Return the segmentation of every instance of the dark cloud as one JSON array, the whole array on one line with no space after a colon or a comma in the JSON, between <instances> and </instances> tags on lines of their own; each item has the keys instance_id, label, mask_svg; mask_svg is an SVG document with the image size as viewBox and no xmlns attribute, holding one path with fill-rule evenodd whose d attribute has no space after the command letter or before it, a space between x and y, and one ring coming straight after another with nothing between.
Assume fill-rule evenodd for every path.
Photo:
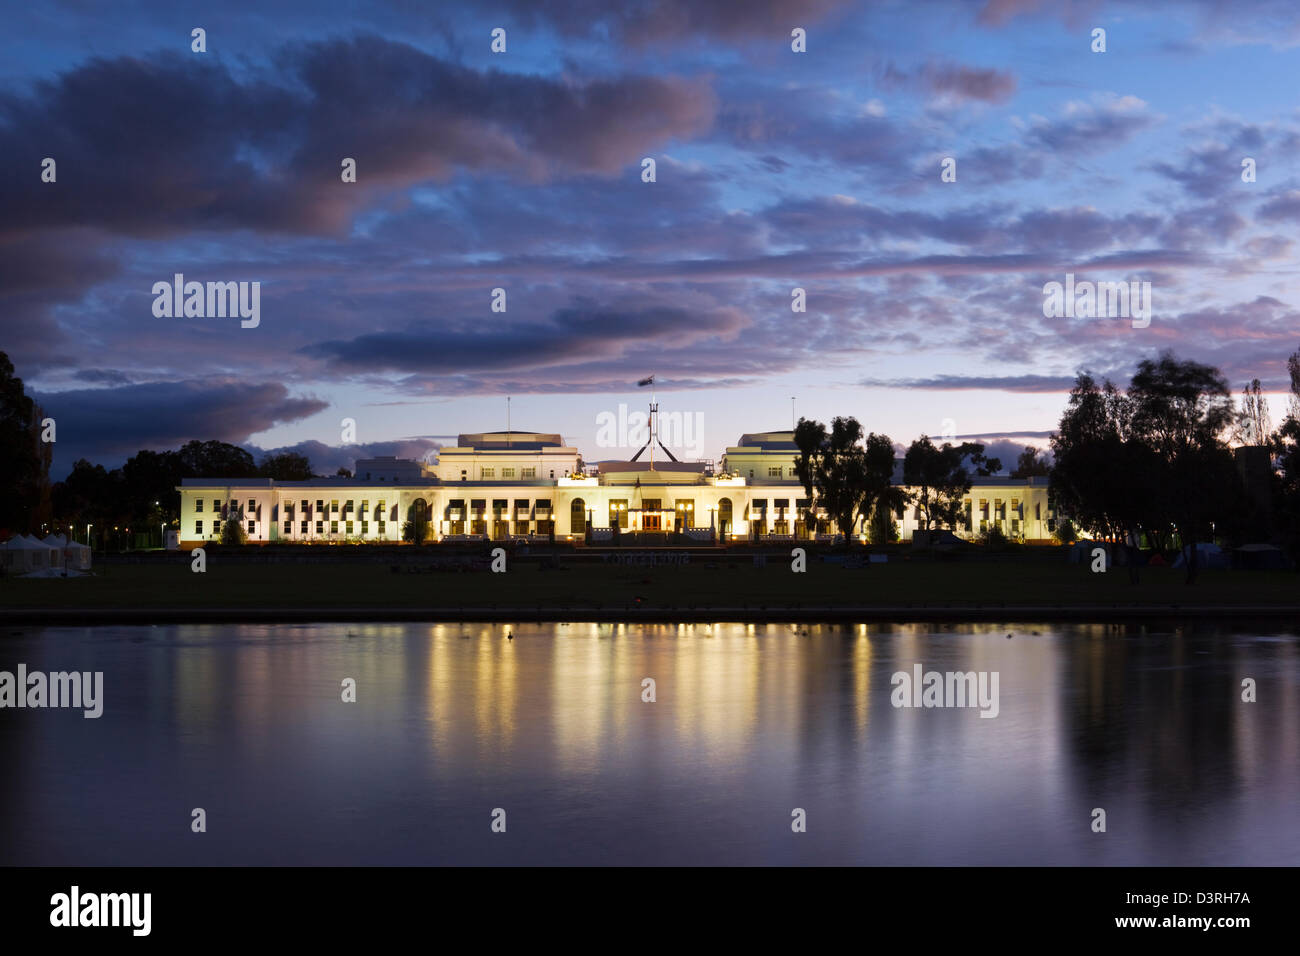
<instances>
[{"instance_id":1,"label":"dark cloud","mask_svg":"<svg viewBox=\"0 0 1300 956\"><path fill-rule=\"evenodd\" d=\"M906 389L943 390L991 390L1034 393L1068 392L1074 385L1075 377L1027 374L1014 376L982 376L942 375L925 378L897 379L861 379L858 384L864 386Z\"/></svg>"},{"instance_id":2,"label":"dark cloud","mask_svg":"<svg viewBox=\"0 0 1300 956\"><path fill-rule=\"evenodd\" d=\"M113 369L84 369L75 371L73 376L76 380L98 385L120 386L133 384L133 378L128 374L122 371Z\"/></svg>"},{"instance_id":3,"label":"dark cloud","mask_svg":"<svg viewBox=\"0 0 1300 956\"><path fill-rule=\"evenodd\" d=\"M746 323L738 311L721 309L703 315L676 308L609 309L584 304L556 312L546 321L501 320L488 323L478 320L418 323L402 331L368 333L349 340L331 340L302 348L303 354L325 360L331 368L347 370L397 370L425 375L441 373L454 376L468 372L537 369L542 376L546 367L567 362L579 355L588 361L621 357L633 346L659 341L675 349L685 349L704 338L736 335Z\"/></svg>"},{"instance_id":4,"label":"dark cloud","mask_svg":"<svg viewBox=\"0 0 1300 956\"><path fill-rule=\"evenodd\" d=\"M619 43L634 47L690 39L716 38L731 41L776 37L787 43L793 26L812 27L837 10L852 7L851 0L747 0L741 7L733 0L627 0L613 5L599 0L576 0L566 3L537 3L532 0L483 0L480 9L507 12L523 25L547 23L565 35L601 38L612 35Z\"/></svg>"},{"instance_id":5,"label":"dark cloud","mask_svg":"<svg viewBox=\"0 0 1300 956\"><path fill-rule=\"evenodd\" d=\"M57 424L56 474L72 466L65 449L72 449L75 455L107 464L116 463L142 449L174 448L192 439L244 443L249 436L278 424L297 421L324 410L330 404L319 399L291 396L284 384L194 380L144 383L114 387L41 393L35 397Z\"/></svg>"},{"instance_id":6,"label":"dark cloud","mask_svg":"<svg viewBox=\"0 0 1300 956\"><path fill-rule=\"evenodd\" d=\"M289 46L277 55L278 73L235 74L216 60L163 52L148 57L95 60L36 85L30 94L0 95L0 155L32 175L0 178L0 235L62 225L91 225L132 235L161 235L184 229L256 229L274 232L336 233L372 191L450 176L456 169L496 170L531 181L575 173L614 174L672 139L699 134L711 125L715 103L708 81L662 76L628 76L580 81L470 69L376 36ZM36 178L45 155L59 162L58 183L42 184ZM357 159L359 184L340 182L341 158Z\"/></svg>"}]
</instances>

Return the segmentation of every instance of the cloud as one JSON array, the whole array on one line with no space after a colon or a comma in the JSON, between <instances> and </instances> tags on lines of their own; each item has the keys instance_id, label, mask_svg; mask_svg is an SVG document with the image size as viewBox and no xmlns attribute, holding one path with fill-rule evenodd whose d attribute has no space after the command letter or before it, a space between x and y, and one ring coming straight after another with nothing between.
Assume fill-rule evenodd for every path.
<instances>
[{"instance_id":1,"label":"cloud","mask_svg":"<svg viewBox=\"0 0 1300 956\"><path fill-rule=\"evenodd\" d=\"M73 450L76 456L103 463L118 462L142 449L174 448L192 439L245 443L249 436L278 424L300 420L330 407L320 399L290 396L288 389L281 383L257 384L225 380L193 380L144 383L114 387L39 393L35 398L56 422L57 432L55 473L71 467L72 462L62 460Z\"/></svg>"},{"instance_id":2,"label":"cloud","mask_svg":"<svg viewBox=\"0 0 1300 956\"><path fill-rule=\"evenodd\" d=\"M968 376L952 374L946 374L926 378L892 379L869 378L860 380L858 384L865 387L883 387L901 389L944 390L991 390L1032 393L1068 392L1075 383L1075 376L1057 376L1030 374L1011 376Z\"/></svg>"},{"instance_id":3,"label":"cloud","mask_svg":"<svg viewBox=\"0 0 1300 956\"><path fill-rule=\"evenodd\" d=\"M979 67L947 62L937 63L933 62L909 71L889 63L878 69L878 79L884 86L920 89L939 100L952 105L975 101L993 104L1005 102L1015 94L1018 83L1015 74L990 67Z\"/></svg>"},{"instance_id":4,"label":"cloud","mask_svg":"<svg viewBox=\"0 0 1300 956\"><path fill-rule=\"evenodd\" d=\"M166 52L143 58L97 59L35 84L30 94L0 94L0 153L38 170L43 156L55 157L61 170L57 184L34 189L16 176L0 177L0 236L74 224L133 235L158 236L192 228L319 234L338 234L373 191L450 177L457 169L494 170L531 182L585 172L613 175L676 138L690 138L710 128L716 104L708 80L649 75L577 80L480 70L444 61L402 43L366 36L283 47L275 56L278 72L234 73L218 60ZM342 157L357 159L358 184L345 186L339 178Z\"/></svg>"},{"instance_id":5,"label":"cloud","mask_svg":"<svg viewBox=\"0 0 1300 956\"><path fill-rule=\"evenodd\" d=\"M685 349L705 337L734 336L746 325L744 317L734 309L718 309L704 315L672 307L631 309L601 308L587 303L559 310L545 321L507 320L490 323L473 320L416 323L404 330L369 333L347 340L331 340L304 347L302 353L325 361L330 368L349 371L397 370L426 375L533 369L543 376L546 366L569 362L580 355L585 361L622 358L631 348L659 340L674 349Z\"/></svg>"},{"instance_id":6,"label":"cloud","mask_svg":"<svg viewBox=\"0 0 1300 956\"><path fill-rule=\"evenodd\" d=\"M1120 96L1106 94L1097 96L1093 102L1072 101L1068 103L1062 116L1050 120L1043 117L1033 117L1026 126L1025 140L1028 145L1056 153L1080 156L1103 152L1121 145L1159 122L1159 118L1151 112L1146 102L1134 96Z\"/></svg>"}]
</instances>

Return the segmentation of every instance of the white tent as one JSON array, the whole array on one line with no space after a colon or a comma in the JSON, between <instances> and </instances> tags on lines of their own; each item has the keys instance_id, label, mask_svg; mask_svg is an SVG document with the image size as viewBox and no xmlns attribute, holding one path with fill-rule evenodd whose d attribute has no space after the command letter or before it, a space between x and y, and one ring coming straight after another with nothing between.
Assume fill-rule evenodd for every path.
<instances>
[{"instance_id":1,"label":"white tent","mask_svg":"<svg viewBox=\"0 0 1300 956\"><path fill-rule=\"evenodd\" d=\"M46 566L53 568L62 567L63 563L63 554L61 545L48 543L37 538L33 535L26 535L26 540L39 547L47 549L48 553Z\"/></svg>"},{"instance_id":2,"label":"white tent","mask_svg":"<svg viewBox=\"0 0 1300 956\"><path fill-rule=\"evenodd\" d=\"M58 549L59 554L57 558L52 555L53 567L84 570L91 568L91 550L88 546L69 540L61 534L50 534L42 541L48 546Z\"/></svg>"},{"instance_id":3,"label":"white tent","mask_svg":"<svg viewBox=\"0 0 1300 956\"><path fill-rule=\"evenodd\" d=\"M0 563L8 572L20 574L49 568L51 550L49 546L21 535L17 535L0 545Z\"/></svg>"},{"instance_id":4,"label":"white tent","mask_svg":"<svg viewBox=\"0 0 1300 956\"><path fill-rule=\"evenodd\" d=\"M89 546L72 541L68 543L63 550L66 562L66 567L71 570L90 570L92 551Z\"/></svg>"}]
</instances>

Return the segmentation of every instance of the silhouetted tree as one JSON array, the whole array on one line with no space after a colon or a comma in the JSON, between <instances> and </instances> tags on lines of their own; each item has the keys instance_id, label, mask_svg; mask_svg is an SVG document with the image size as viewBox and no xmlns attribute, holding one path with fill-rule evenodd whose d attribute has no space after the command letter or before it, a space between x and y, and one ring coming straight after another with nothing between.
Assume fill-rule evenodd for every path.
<instances>
[{"instance_id":1,"label":"silhouetted tree","mask_svg":"<svg viewBox=\"0 0 1300 956\"><path fill-rule=\"evenodd\" d=\"M1041 456L1040 450L1034 446L1026 446L1018 458L1016 465L1008 476L1012 478L1046 477L1050 475L1051 466L1045 456Z\"/></svg>"},{"instance_id":2,"label":"silhouetted tree","mask_svg":"<svg viewBox=\"0 0 1300 956\"><path fill-rule=\"evenodd\" d=\"M259 476L279 481L309 481L314 475L310 461L306 456L295 452L283 452L264 456L258 469Z\"/></svg>"},{"instance_id":3,"label":"silhouetted tree","mask_svg":"<svg viewBox=\"0 0 1300 956\"><path fill-rule=\"evenodd\" d=\"M26 394L22 380L16 376L14 367L6 354L0 351L0 488L5 490L0 496L0 528L9 528L21 533L38 531L39 522L48 517L50 445L41 441L41 428L38 407Z\"/></svg>"},{"instance_id":4,"label":"silhouetted tree","mask_svg":"<svg viewBox=\"0 0 1300 956\"><path fill-rule=\"evenodd\" d=\"M902 489L894 487L890 483L893 467L893 443L886 435L868 434L864 440L862 425L853 417L835 417L829 434L822 423L801 418L796 426L794 438L801 454L795 463L796 473L809 499L809 510L821 507L831 517L847 544L852 543L854 527L859 519L869 516L877 506L892 508L905 499Z\"/></svg>"},{"instance_id":5,"label":"silhouetted tree","mask_svg":"<svg viewBox=\"0 0 1300 956\"><path fill-rule=\"evenodd\" d=\"M1001 469L1000 460L985 458L983 444L973 443L934 445L928 436L923 435L910 446L903 459L903 483L915 489L912 498L920 512L921 530L929 531L934 526L953 527L962 513L964 496L970 492L973 475L986 476Z\"/></svg>"},{"instance_id":6,"label":"silhouetted tree","mask_svg":"<svg viewBox=\"0 0 1300 956\"><path fill-rule=\"evenodd\" d=\"M1128 389L1133 434L1154 452L1151 461L1159 471L1161 495L1177 525L1181 541L1188 550L1186 582L1192 584L1198 573L1196 542L1212 537L1215 517L1226 516L1239 507L1243 496L1240 481L1230 450L1222 437L1236 416L1228 383L1216 368L1193 361L1180 361L1166 351L1158 359L1141 361Z\"/></svg>"},{"instance_id":7,"label":"silhouetted tree","mask_svg":"<svg viewBox=\"0 0 1300 956\"><path fill-rule=\"evenodd\" d=\"M1279 537L1292 558L1300 564L1300 349L1288 358L1291 391L1288 413L1271 440L1271 448L1277 467L1273 477L1274 515Z\"/></svg>"}]
</instances>

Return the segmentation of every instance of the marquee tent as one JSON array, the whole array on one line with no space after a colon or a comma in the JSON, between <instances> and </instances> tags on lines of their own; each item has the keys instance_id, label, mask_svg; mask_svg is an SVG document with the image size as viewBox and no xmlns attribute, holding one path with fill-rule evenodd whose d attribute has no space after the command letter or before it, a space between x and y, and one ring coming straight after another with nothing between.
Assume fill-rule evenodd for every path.
<instances>
[{"instance_id":1,"label":"marquee tent","mask_svg":"<svg viewBox=\"0 0 1300 956\"><path fill-rule=\"evenodd\" d=\"M8 572L20 574L44 569L50 567L50 558L52 550L48 545L21 535L17 535L0 545L0 563Z\"/></svg>"}]
</instances>

